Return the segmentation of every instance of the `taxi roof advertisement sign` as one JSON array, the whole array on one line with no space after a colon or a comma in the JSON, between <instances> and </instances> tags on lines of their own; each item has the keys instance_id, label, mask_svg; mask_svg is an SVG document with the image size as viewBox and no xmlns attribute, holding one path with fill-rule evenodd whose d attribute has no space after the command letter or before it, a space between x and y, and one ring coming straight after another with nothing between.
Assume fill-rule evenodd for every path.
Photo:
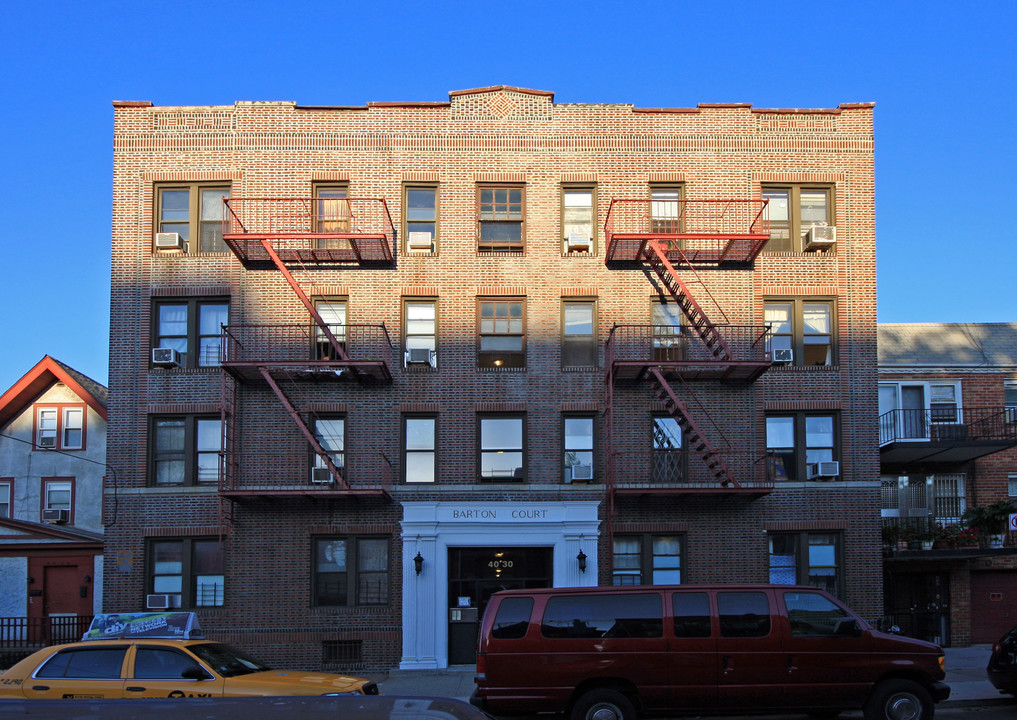
<instances>
[{"instance_id":1,"label":"taxi roof advertisement sign","mask_svg":"<svg viewBox=\"0 0 1017 720\"><path fill-rule=\"evenodd\" d=\"M173 612L169 613L116 613L96 615L82 640L90 640L138 637L177 639L188 639L202 636L196 614L189 612Z\"/></svg>"}]
</instances>

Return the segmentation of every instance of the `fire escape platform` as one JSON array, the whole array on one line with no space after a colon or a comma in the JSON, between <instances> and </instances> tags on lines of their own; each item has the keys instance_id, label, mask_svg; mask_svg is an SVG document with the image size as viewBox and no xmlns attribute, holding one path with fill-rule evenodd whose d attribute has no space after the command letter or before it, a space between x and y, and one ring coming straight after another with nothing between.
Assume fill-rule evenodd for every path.
<instances>
[{"instance_id":1,"label":"fire escape platform","mask_svg":"<svg viewBox=\"0 0 1017 720\"><path fill-rule=\"evenodd\" d=\"M258 487L245 487L219 491L220 496L234 503L269 502L279 499L295 499L316 502L326 500L337 500L349 498L376 498L386 500L391 500L390 493L384 488L379 487L371 488L352 488L348 489L327 487L319 488L305 486L290 488Z\"/></svg>"},{"instance_id":2,"label":"fire escape platform","mask_svg":"<svg viewBox=\"0 0 1017 720\"><path fill-rule=\"evenodd\" d=\"M680 496L725 497L738 496L753 499L765 496L773 492L775 485L771 483L753 484L733 486L693 484L677 484L662 486L646 483L617 483L613 489L614 494L618 496Z\"/></svg>"},{"instance_id":3,"label":"fire escape platform","mask_svg":"<svg viewBox=\"0 0 1017 720\"><path fill-rule=\"evenodd\" d=\"M903 440L890 442L880 447L880 463L886 465L895 464L906 465L929 464L960 464L1002 451L1017 447L1017 439L1009 441L995 440L969 440L964 442L941 440Z\"/></svg>"},{"instance_id":4,"label":"fire escape platform","mask_svg":"<svg viewBox=\"0 0 1017 720\"><path fill-rule=\"evenodd\" d=\"M737 382L750 383L756 380L771 367L771 361L711 362L664 362L657 360L630 360L612 362L612 376L615 381L633 381L640 382L648 379L653 368L657 369L667 378L679 379L686 382L705 381Z\"/></svg>"},{"instance_id":5,"label":"fire escape platform","mask_svg":"<svg viewBox=\"0 0 1017 720\"><path fill-rule=\"evenodd\" d=\"M608 235L606 262L641 262L645 255L647 243L654 239L664 245L666 255L676 266L685 263L698 266L751 263L769 239L769 234L728 234L723 236L699 233L663 234L646 232L648 233L612 233Z\"/></svg>"},{"instance_id":6,"label":"fire escape platform","mask_svg":"<svg viewBox=\"0 0 1017 720\"><path fill-rule=\"evenodd\" d=\"M303 361L275 362L253 361L248 363L240 362L222 362L222 368L239 381L246 384L264 384L262 368L267 369L273 376L290 382L307 383L342 383L357 382L363 384L392 384L392 376L389 366L383 361Z\"/></svg>"}]
</instances>

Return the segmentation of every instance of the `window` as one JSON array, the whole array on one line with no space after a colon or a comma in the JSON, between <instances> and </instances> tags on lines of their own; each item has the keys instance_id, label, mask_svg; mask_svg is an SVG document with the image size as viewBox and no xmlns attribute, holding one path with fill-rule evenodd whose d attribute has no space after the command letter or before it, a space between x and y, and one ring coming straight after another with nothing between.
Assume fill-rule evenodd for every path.
<instances>
[{"instance_id":1,"label":"window","mask_svg":"<svg viewBox=\"0 0 1017 720\"><path fill-rule=\"evenodd\" d=\"M667 485L681 483L684 477L685 455L683 450L682 431L676 418L669 416L659 416L653 418L652 482Z\"/></svg>"},{"instance_id":2,"label":"window","mask_svg":"<svg viewBox=\"0 0 1017 720\"><path fill-rule=\"evenodd\" d=\"M193 668L197 668L202 671L199 664L189 655L171 648L137 646L135 656L133 678L138 679L167 680L179 681L184 671Z\"/></svg>"},{"instance_id":3,"label":"window","mask_svg":"<svg viewBox=\"0 0 1017 720\"><path fill-rule=\"evenodd\" d=\"M833 475L829 462L838 457L835 416L830 414L799 413L788 415L771 415L766 418L767 451L771 454L775 472L775 480L782 481L810 480L819 477L829 477Z\"/></svg>"},{"instance_id":4,"label":"window","mask_svg":"<svg viewBox=\"0 0 1017 720\"><path fill-rule=\"evenodd\" d=\"M914 439L957 440L964 439L968 428L957 424L963 419L960 406L961 386L960 381L908 382L880 382L878 388L880 427L880 441L884 443L894 439Z\"/></svg>"},{"instance_id":5,"label":"window","mask_svg":"<svg viewBox=\"0 0 1017 720\"><path fill-rule=\"evenodd\" d=\"M594 253L596 236L596 212L595 189L591 187L581 187L563 186L562 191L562 204L561 213L562 223L563 253Z\"/></svg>"},{"instance_id":6,"label":"window","mask_svg":"<svg viewBox=\"0 0 1017 720\"><path fill-rule=\"evenodd\" d=\"M479 416L479 480L485 482L522 482L525 478L525 426L524 417L520 415Z\"/></svg>"},{"instance_id":7,"label":"window","mask_svg":"<svg viewBox=\"0 0 1017 720\"><path fill-rule=\"evenodd\" d=\"M785 592L783 596L792 636L801 637L813 637L834 636L845 633L842 628L847 626L844 621L853 620L845 610L817 592Z\"/></svg>"},{"instance_id":8,"label":"window","mask_svg":"<svg viewBox=\"0 0 1017 720\"><path fill-rule=\"evenodd\" d=\"M840 562L840 537L839 533L819 532L773 533L769 535L769 582L773 584L796 584L817 587L839 597L841 593L842 585Z\"/></svg>"},{"instance_id":9,"label":"window","mask_svg":"<svg viewBox=\"0 0 1017 720\"><path fill-rule=\"evenodd\" d=\"M524 248L524 200L525 192L523 186L514 186L483 185L478 187L478 251L522 252Z\"/></svg>"},{"instance_id":10,"label":"window","mask_svg":"<svg viewBox=\"0 0 1017 720\"><path fill-rule=\"evenodd\" d=\"M222 422L219 416L203 416L182 415L178 416L158 416L150 419L150 484L158 486L212 484L218 483L220 475L220 452L222 448Z\"/></svg>"},{"instance_id":11,"label":"window","mask_svg":"<svg viewBox=\"0 0 1017 720\"><path fill-rule=\"evenodd\" d=\"M222 229L224 213L223 199L230 197L230 187L195 183L157 188L157 211L158 233L178 233L184 241L186 251L193 253L217 253L228 252L228 248L222 238Z\"/></svg>"},{"instance_id":12,"label":"window","mask_svg":"<svg viewBox=\"0 0 1017 720\"><path fill-rule=\"evenodd\" d=\"M682 538L677 535L618 535L613 540L613 556L614 560L612 585L643 585L680 584L681 578Z\"/></svg>"},{"instance_id":13,"label":"window","mask_svg":"<svg viewBox=\"0 0 1017 720\"><path fill-rule=\"evenodd\" d=\"M659 593L620 593L595 595L558 595L548 599L541 623L541 633L543 637L556 639L643 638L658 638L663 636L662 600Z\"/></svg>"},{"instance_id":14,"label":"window","mask_svg":"<svg viewBox=\"0 0 1017 720\"><path fill-rule=\"evenodd\" d=\"M760 592L718 592L717 597L720 632L722 637L733 638L765 637L771 633L771 616L767 594Z\"/></svg>"},{"instance_id":15,"label":"window","mask_svg":"<svg viewBox=\"0 0 1017 720\"><path fill-rule=\"evenodd\" d=\"M313 586L314 604L318 606L366 606L389 605L389 540L385 538L359 537L327 537L314 539L313 544L314 559Z\"/></svg>"},{"instance_id":16,"label":"window","mask_svg":"<svg viewBox=\"0 0 1017 720\"><path fill-rule=\"evenodd\" d=\"M594 438L595 420L592 416L563 416L563 453L564 483L594 481Z\"/></svg>"},{"instance_id":17,"label":"window","mask_svg":"<svg viewBox=\"0 0 1017 720\"><path fill-rule=\"evenodd\" d=\"M316 184L313 189L315 201L314 205L315 209L313 223L315 233L326 235L349 233L351 213L348 198L348 189L345 184L337 185L326 185ZM317 238L315 247L322 248L346 248L350 242L346 239L336 238Z\"/></svg>"},{"instance_id":18,"label":"window","mask_svg":"<svg viewBox=\"0 0 1017 720\"><path fill-rule=\"evenodd\" d=\"M1010 423L1017 423L1017 381L1007 381L1004 385L1004 391L1005 397L1004 402L1006 410L1006 421Z\"/></svg>"},{"instance_id":19,"label":"window","mask_svg":"<svg viewBox=\"0 0 1017 720\"><path fill-rule=\"evenodd\" d=\"M65 510L70 518L73 508L73 495L74 483L72 479L43 479L43 510Z\"/></svg>"},{"instance_id":20,"label":"window","mask_svg":"<svg viewBox=\"0 0 1017 720\"><path fill-rule=\"evenodd\" d=\"M772 186L762 187L762 198L769 201L766 207L764 217L770 221L770 238L764 250L779 252L801 252L804 248L803 237L811 227L834 225L832 188L824 186L817 187L793 186Z\"/></svg>"},{"instance_id":21,"label":"window","mask_svg":"<svg viewBox=\"0 0 1017 720\"><path fill-rule=\"evenodd\" d=\"M408 483L434 483L436 479L436 440L437 420L436 416L405 416L403 420L404 426L404 480Z\"/></svg>"},{"instance_id":22,"label":"window","mask_svg":"<svg viewBox=\"0 0 1017 720\"><path fill-rule=\"evenodd\" d=\"M218 607L224 605L224 574L225 560L223 547L217 539L187 538L187 539L153 540L149 542L148 585L151 594L165 594L178 596L180 607Z\"/></svg>"},{"instance_id":23,"label":"window","mask_svg":"<svg viewBox=\"0 0 1017 720\"><path fill-rule=\"evenodd\" d=\"M313 301L315 309L321 319L344 352L346 348L347 303L345 299L329 298L318 298ZM314 345L312 349L312 359L321 360L338 360L338 354L333 347L327 333L314 321L313 328Z\"/></svg>"},{"instance_id":24,"label":"window","mask_svg":"<svg viewBox=\"0 0 1017 720\"><path fill-rule=\"evenodd\" d=\"M660 299L652 302L651 317L653 340L653 359L668 362L681 361L684 357L684 342L682 336L682 321L683 313L676 301Z\"/></svg>"},{"instance_id":25,"label":"window","mask_svg":"<svg viewBox=\"0 0 1017 720\"><path fill-rule=\"evenodd\" d=\"M525 317L523 300L498 299L480 300L478 306L479 321L478 366L482 368L525 368Z\"/></svg>"},{"instance_id":26,"label":"window","mask_svg":"<svg viewBox=\"0 0 1017 720\"><path fill-rule=\"evenodd\" d=\"M768 300L764 304L764 322L770 326L771 334L767 344L774 365L830 366L834 364L834 350L832 338L833 302L829 301L804 299Z\"/></svg>"},{"instance_id":27,"label":"window","mask_svg":"<svg viewBox=\"0 0 1017 720\"><path fill-rule=\"evenodd\" d=\"M331 461L341 473L344 467L345 447L345 417L313 417L312 422L312 430L315 438L328 455ZM329 483L334 482L326 461L311 447L311 482L315 483L320 482Z\"/></svg>"},{"instance_id":28,"label":"window","mask_svg":"<svg viewBox=\"0 0 1017 720\"><path fill-rule=\"evenodd\" d=\"M532 597L507 597L499 604L497 613L492 624L491 633L492 638L499 639L519 639L525 636L528 629L534 601Z\"/></svg>"},{"instance_id":29,"label":"window","mask_svg":"<svg viewBox=\"0 0 1017 720\"><path fill-rule=\"evenodd\" d=\"M438 211L437 207L438 193L437 186L405 186L404 191L404 199L403 236L406 240L406 249L411 252L433 252L437 247Z\"/></svg>"},{"instance_id":30,"label":"window","mask_svg":"<svg viewBox=\"0 0 1017 720\"><path fill-rule=\"evenodd\" d=\"M432 300L415 300L406 299L403 304L404 321L403 326L404 365L408 368L419 369L435 369L437 365L436 338L436 302Z\"/></svg>"},{"instance_id":31,"label":"window","mask_svg":"<svg viewBox=\"0 0 1017 720\"><path fill-rule=\"evenodd\" d=\"M1012 473L1008 475L1008 495L1012 498L1017 497L1017 474ZM8 487L8 497L10 490L8 485Z\"/></svg>"},{"instance_id":32,"label":"window","mask_svg":"<svg viewBox=\"0 0 1017 720\"><path fill-rule=\"evenodd\" d=\"M123 665L128 646L86 647L76 647L61 651L52 656L35 674L35 678L50 679L75 678L97 680L121 680Z\"/></svg>"},{"instance_id":33,"label":"window","mask_svg":"<svg viewBox=\"0 0 1017 720\"><path fill-rule=\"evenodd\" d=\"M684 189L680 186L657 186L650 189L651 209L651 233L665 235L681 233L683 222L681 202Z\"/></svg>"},{"instance_id":34,"label":"window","mask_svg":"<svg viewBox=\"0 0 1017 720\"><path fill-rule=\"evenodd\" d=\"M0 517L12 518L13 480L2 480L0 483Z\"/></svg>"},{"instance_id":35,"label":"window","mask_svg":"<svg viewBox=\"0 0 1017 720\"><path fill-rule=\"evenodd\" d=\"M229 323L229 303L227 299L195 299L182 300L162 300L152 303L154 313L152 347L176 350L179 365L186 368L211 367L220 365L220 357L222 326Z\"/></svg>"},{"instance_id":36,"label":"window","mask_svg":"<svg viewBox=\"0 0 1017 720\"><path fill-rule=\"evenodd\" d=\"M85 405L36 405L35 449L46 450L80 450L85 448Z\"/></svg>"},{"instance_id":37,"label":"window","mask_svg":"<svg viewBox=\"0 0 1017 720\"><path fill-rule=\"evenodd\" d=\"M594 368L598 367L598 352L596 314L596 303L592 301L570 301L562 302L562 366Z\"/></svg>"}]
</instances>

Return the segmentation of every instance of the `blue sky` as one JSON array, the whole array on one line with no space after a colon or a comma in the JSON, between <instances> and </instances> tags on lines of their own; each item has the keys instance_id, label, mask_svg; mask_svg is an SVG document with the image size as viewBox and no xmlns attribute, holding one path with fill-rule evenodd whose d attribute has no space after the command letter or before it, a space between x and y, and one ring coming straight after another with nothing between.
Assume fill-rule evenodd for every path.
<instances>
[{"instance_id":1,"label":"blue sky","mask_svg":"<svg viewBox=\"0 0 1017 720\"><path fill-rule=\"evenodd\" d=\"M844 102L875 102L879 319L883 322L1016 322L1013 280L1017 248L1017 2L677 2L541 1L481 2L241 2L7 3L0 17L0 189L6 216L0 246L0 393L48 354L105 383L107 370L113 100L148 100L160 106L230 104L238 100L289 100L308 105L360 105L372 101L448 100L448 91L501 84L554 91L556 101L628 103L643 107L691 107L701 102L750 102L756 107L835 107Z\"/></svg>"}]
</instances>

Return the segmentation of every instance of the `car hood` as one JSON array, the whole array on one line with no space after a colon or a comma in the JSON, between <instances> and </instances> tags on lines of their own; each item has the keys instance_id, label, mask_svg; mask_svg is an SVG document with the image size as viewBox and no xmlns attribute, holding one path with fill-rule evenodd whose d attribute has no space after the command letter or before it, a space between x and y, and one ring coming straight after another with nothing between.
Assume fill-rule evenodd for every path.
<instances>
[{"instance_id":1,"label":"car hood","mask_svg":"<svg viewBox=\"0 0 1017 720\"><path fill-rule=\"evenodd\" d=\"M365 687L374 683L358 677L327 673L283 670L268 670L225 679L225 694L264 695L320 695L334 693L343 693L364 692Z\"/></svg>"}]
</instances>

